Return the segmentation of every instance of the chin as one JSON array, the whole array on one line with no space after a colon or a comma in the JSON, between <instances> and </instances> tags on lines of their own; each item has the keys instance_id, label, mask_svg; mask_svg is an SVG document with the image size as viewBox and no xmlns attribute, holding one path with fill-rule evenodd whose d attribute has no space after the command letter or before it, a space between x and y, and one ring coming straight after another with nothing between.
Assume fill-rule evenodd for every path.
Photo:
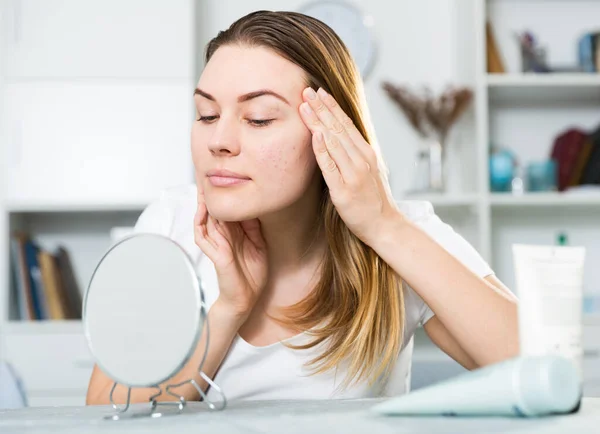
<instances>
[{"instance_id":1,"label":"chin","mask_svg":"<svg viewBox=\"0 0 600 434\"><path fill-rule=\"evenodd\" d=\"M209 197L205 195L206 204L209 214L220 221L227 222L235 222L249 220L256 218L259 214L253 205L251 205L247 199L231 197L227 197L226 195L214 195L220 197Z\"/></svg>"}]
</instances>

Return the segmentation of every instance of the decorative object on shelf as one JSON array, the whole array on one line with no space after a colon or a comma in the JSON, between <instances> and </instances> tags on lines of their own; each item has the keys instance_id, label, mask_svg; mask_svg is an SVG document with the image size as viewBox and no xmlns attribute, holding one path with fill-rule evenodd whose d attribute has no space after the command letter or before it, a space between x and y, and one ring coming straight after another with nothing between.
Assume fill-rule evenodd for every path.
<instances>
[{"instance_id":1,"label":"decorative object on shelf","mask_svg":"<svg viewBox=\"0 0 600 434\"><path fill-rule=\"evenodd\" d=\"M526 190L525 178L523 166L517 161L515 165L514 175L511 184L511 193L514 195L522 195Z\"/></svg>"},{"instance_id":2,"label":"decorative object on shelf","mask_svg":"<svg viewBox=\"0 0 600 434\"><path fill-rule=\"evenodd\" d=\"M212 410L220 410L226 407L226 398L220 388L202 371L208 350L210 333L208 328L207 311L202 286L191 259L182 247L169 238L158 234L140 233L124 238L108 250L96 266L85 295L83 322L85 334L90 351L96 363L114 382L109 398L116 413L105 418L115 420L139 417L149 417L153 418L180 413L186 405L186 399L173 390L187 384L194 387L205 404ZM177 375L194 354L203 333L205 337L203 357L198 366L198 374L210 387L210 391L220 398L216 403L210 399L194 378L163 386ZM150 397L149 407L129 411L132 387L155 388L157 393ZM120 407L114 402L113 395L118 383L128 388L126 403ZM156 412L158 406L176 406L175 412ZM175 401L159 402L155 399L164 394L174 397Z\"/></svg>"},{"instance_id":3,"label":"decorative object on shelf","mask_svg":"<svg viewBox=\"0 0 600 434\"><path fill-rule=\"evenodd\" d=\"M511 185L514 177L516 163L516 159L514 155L510 150L502 148L496 148L492 147L490 154L489 163L490 185L490 190L493 192L510 192L512 189Z\"/></svg>"},{"instance_id":4,"label":"decorative object on shelf","mask_svg":"<svg viewBox=\"0 0 600 434\"><path fill-rule=\"evenodd\" d=\"M555 160L550 160L535 162L537 161L529 162L527 166L527 190L531 192L557 191L557 166Z\"/></svg>"},{"instance_id":5,"label":"decorative object on shelf","mask_svg":"<svg viewBox=\"0 0 600 434\"><path fill-rule=\"evenodd\" d=\"M516 35L521 55L522 72L527 73L582 73L580 72L595 73L600 71L600 32L589 32L580 37L577 42L577 62L573 64L559 65L549 65L547 61L547 48L538 45L534 34L528 31Z\"/></svg>"},{"instance_id":6,"label":"decorative object on shelf","mask_svg":"<svg viewBox=\"0 0 600 434\"><path fill-rule=\"evenodd\" d=\"M371 71L374 65L376 57L376 45L372 30L374 20L372 16L365 14L359 9L351 3L339 0L331 0L327 1L312 1L307 3L299 8L298 12L311 16L320 20L326 24L334 30L348 48L360 72L361 76L365 79Z\"/></svg>"},{"instance_id":7,"label":"decorative object on shelf","mask_svg":"<svg viewBox=\"0 0 600 434\"><path fill-rule=\"evenodd\" d=\"M417 153L417 173L416 180L409 193L440 193L445 191L446 175L445 165L446 161L448 136L451 129L470 104L473 94L471 90L465 87L449 87L438 96L434 96L431 90L426 86L421 94L414 92L403 86L397 86L384 80L382 86L386 93L404 114L414 129L422 139L422 144Z\"/></svg>"},{"instance_id":8,"label":"decorative object on shelf","mask_svg":"<svg viewBox=\"0 0 600 434\"><path fill-rule=\"evenodd\" d=\"M522 72L527 73L531 72L542 73L550 72L546 59L546 48L539 46L534 36L531 32L527 31L517 35L519 43L522 65Z\"/></svg>"},{"instance_id":9,"label":"decorative object on shelf","mask_svg":"<svg viewBox=\"0 0 600 434\"><path fill-rule=\"evenodd\" d=\"M487 65L487 69L488 73L504 73L506 72L495 37L493 31L491 22L487 20L486 25L486 43Z\"/></svg>"}]
</instances>

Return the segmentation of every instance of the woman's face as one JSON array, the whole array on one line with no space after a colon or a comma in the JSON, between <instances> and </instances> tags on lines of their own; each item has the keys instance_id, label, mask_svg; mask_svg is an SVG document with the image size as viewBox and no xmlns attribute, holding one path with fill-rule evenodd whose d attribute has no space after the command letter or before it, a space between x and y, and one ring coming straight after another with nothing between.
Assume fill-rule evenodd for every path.
<instances>
[{"instance_id":1,"label":"woman's face","mask_svg":"<svg viewBox=\"0 0 600 434\"><path fill-rule=\"evenodd\" d=\"M317 164L311 145L311 134L300 117L298 108L302 101L302 91L306 87L305 74L301 68L268 49L233 45L220 47L207 64L199 80L194 98L198 115L192 129L191 145L197 183L203 187L208 211L214 217L223 221L243 221L280 210L295 203L315 180Z\"/></svg>"}]
</instances>

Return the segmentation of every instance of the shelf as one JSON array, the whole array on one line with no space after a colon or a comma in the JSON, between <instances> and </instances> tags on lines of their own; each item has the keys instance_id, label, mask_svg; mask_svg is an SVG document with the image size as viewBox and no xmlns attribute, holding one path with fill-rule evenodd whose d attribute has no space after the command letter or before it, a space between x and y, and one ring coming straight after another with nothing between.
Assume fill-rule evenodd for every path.
<instances>
[{"instance_id":1,"label":"shelf","mask_svg":"<svg viewBox=\"0 0 600 434\"><path fill-rule=\"evenodd\" d=\"M541 73L537 74L533 73L527 74L487 74L487 81L489 87L565 87L600 86L600 73Z\"/></svg>"},{"instance_id":2,"label":"shelf","mask_svg":"<svg viewBox=\"0 0 600 434\"><path fill-rule=\"evenodd\" d=\"M125 201L122 202L116 201L105 202L75 203L62 202L64 203L37 201L10 201L4 205L7 211L13 213L38 213L55 212L59 213L72 212L114 212L123 211L127 212L132 211L143 211L153 199L149 197L147 200Z\"/></svg>"},{"instance_id":3,"label":"shelf","mask_svg":"<svg viewBox=\"0 0 600 434\"><path fill-rule=\"evenodd\" d=\"M83 334L83 325L81 320L55 320L33 321L26 321L14 320L3 323L1 326L4 332L12 334Z\"/></svg>"},{"instance_id":4,"label":"shelf","mask_svg":"<svg viewBox=\"0 0 600 434\"><path fill-rule=\"evenodd\" d=\"M600 193L592 194L573 194L553 192L545 193L529 193L517 196L507 193L494 193L490 194L490 204L495 207L524 207L547 206L559 206L557 207L567 206L600 207Z\"/></svg>"},{"instance_id":5,"label":"shelf","mask_svg":"<svg viewBox=\"0 0 600 434\"><path fill-rule=\"evenodd\" d=\"M476 205L478 202L478 194L442 194L444 193L436 194L410 194L406 193L400 200L409 200L426 201L431 202L434 207L468 207Z\"/></svg>"},{"instance_id":6,"label":"shelf","mask_svg":"<svg viewBox=\"0 0 600 434\"><path fill-rule=\"evenodd\" d=\"M488 87L490 99L500 102L520 102L529 104L542 102L589 101L600 102L600 74L592 73L560 73L536 74L486 74L486 83Z\"/></svg>"}]
</instances>

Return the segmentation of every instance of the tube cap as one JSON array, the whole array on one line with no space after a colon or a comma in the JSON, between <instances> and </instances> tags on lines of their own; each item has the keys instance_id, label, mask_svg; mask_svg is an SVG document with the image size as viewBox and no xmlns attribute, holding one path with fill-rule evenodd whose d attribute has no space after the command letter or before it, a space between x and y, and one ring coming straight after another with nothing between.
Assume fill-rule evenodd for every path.
<instances>
[{"instance_id":1,"label":"tube cap","mask_svg":"<svg viewBox=\"0 0 600 434\"><path fill-rule=\"evenodd\" d=\"M522 410L530 416L557 413L567 413L573 411L578 405L582 396L580 375L574 363L565 357L554 355L544 356L523 358L519 371L519 390L524 408Z\"/></svg>"}]
</instances>

